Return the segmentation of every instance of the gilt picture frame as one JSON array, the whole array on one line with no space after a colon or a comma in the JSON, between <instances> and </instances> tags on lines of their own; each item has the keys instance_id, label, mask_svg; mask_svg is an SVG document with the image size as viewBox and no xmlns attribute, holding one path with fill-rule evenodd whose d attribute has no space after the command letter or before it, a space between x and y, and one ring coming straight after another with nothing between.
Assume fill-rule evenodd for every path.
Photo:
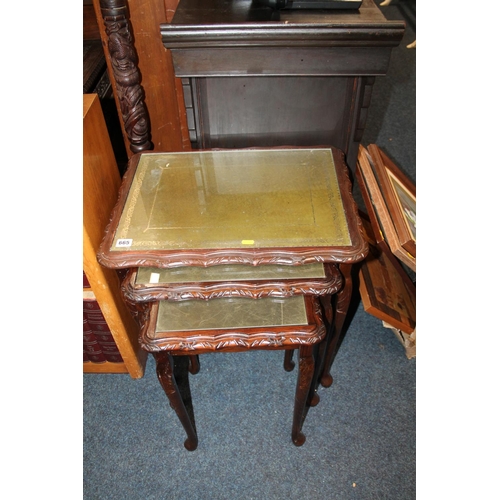
<instances>
[{"instance_id":1,"label":"gilt picture frame","mask_svg":"<svg viewBox=\"0 0 500 500\"><path fill-rule=\"evenodd\" d=\"M399 243L412 257L416 259L416 187L381 149L377 146L372 144L367 147L372 166L381 192L393 223Z\"/></svg>"},{"instance_id":2,"label":"gilt picture frame","mask_svg":"<svg viewBox=\"0 0 500 500\"><path fill-rule=\"evenodd\" d=\"M387 244L391 252L402 262L412 270L416 272L416 257L408 252L402 245L396 229L390 207L388 205L376 176L375 171L374 161L366 148L360 145L358 156L358 168L356 174L357 179L373 228L376 241L378 245Z\"/></svg>"}]
</instances>

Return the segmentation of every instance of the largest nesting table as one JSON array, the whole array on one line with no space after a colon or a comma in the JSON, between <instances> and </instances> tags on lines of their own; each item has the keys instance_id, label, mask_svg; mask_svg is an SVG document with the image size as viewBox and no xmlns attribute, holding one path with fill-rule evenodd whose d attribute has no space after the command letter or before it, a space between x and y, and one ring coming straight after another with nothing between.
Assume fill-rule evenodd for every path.
<instances>
[{"instance_id":1,"label":"largest nesting table","mask_svg":"<svg viewBox=\"0 0 500 500\"><path fill-rule=\"evenodd\" d=\"M213 352L235 352L259 349L282 349L286 351L285 369L292 369L291 353L298 349L299 365L292 426L292 440L298 447L306 441L302 429L307 402L318 401L312 396L317 383L327 387L332 383L330 368L351 295L351 267L367 255L367 245L362 237L347 168L342 151L329 147L282 147L139 154L132 157L122 183L120 194L98 254L101 264L114 269L130 269L122 287L124 295L141 324L141 347L155 356L159 380L187 433L185 448L195 450L199 440L175 380L172 356L189 356L191 374L198 371L198 354Z\"/></svg>"}]
</instances>

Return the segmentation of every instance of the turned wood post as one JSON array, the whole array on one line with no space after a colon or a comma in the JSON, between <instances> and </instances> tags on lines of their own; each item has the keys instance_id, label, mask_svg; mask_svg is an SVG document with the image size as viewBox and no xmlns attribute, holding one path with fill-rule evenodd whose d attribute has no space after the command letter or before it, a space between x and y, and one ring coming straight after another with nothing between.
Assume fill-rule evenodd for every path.
<instances>
[{"instance_id":1,"label":"turned wood post","mask_svg":"<svg viewBox=\"0 0 500 500\"><path fill-rule=\"evenodd\" d=\"M126 0L100 0L100 8L107 38L107 45L115 82L115 89L125 131L130 145L130 149L133 153L137 153L153 149L151 140L149 115L144 100L145 95L141 83L141 77L138 67L138 59L131 32L129 22L128 8Z\"/></svg>"}]
</instances>

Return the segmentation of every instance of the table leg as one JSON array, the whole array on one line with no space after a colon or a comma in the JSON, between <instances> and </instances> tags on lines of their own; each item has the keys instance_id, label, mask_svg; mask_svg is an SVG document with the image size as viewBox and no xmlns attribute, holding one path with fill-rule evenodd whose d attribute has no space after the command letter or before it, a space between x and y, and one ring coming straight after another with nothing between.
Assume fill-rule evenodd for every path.
<instances>
[{"instance_id":1,"label":"table leg","mask_svg":"<svg viewBox=\"0 0 500 500\"><path fill-rule=\"evenodd\" d=\"M315 407L320 401L320 397L317 390L319 385L318 383L319 371L324 350L322 346L325 342L323 341L319 344L314 345L313 349L314 363L314 368L312 380L309 391L306 401L306 407Z\"/></svg>"},{"instance_id":2,"label":"table leg","mask_svg":"<svg viewBox=\"0 0 500 500\"><path fill-rule=\"evenodd\" d=\"M297 446L301 446L305 442L306 438L302 431L302 427L304 419L306 403L313 379L314 369L314 365L313 346L306 345L299 348L299 370L297 381L292 429L292 441Z\"/></svg>"},{"instance_id":3,"label":"table leg","mask_svg":"<svg viewBox=\"0 0 500 500\"><path fill-rule=\"evenodd\" d=\"M168 352L153 353L155 355L157 376L162 387L186 432L187 438L184 443L185 448L190 451L196 450L198 443L198 438L192 422L190 418L177 385L174 374L174 364L172 355Z\"/></svg>"},{"instance_id":4,"label":"table leg","mask_svg":"<svg viewBox=\"0 0 500 500\"><path fill-rule=\"evenodd\" d=\"M315 346L314 350L315 366L313 378L314 383L312 383L310 389L309 394L307 398L306 405L313 407L319 403L320 399L317 390L318 383L316 382L319 376L320 365L319 361L323 358L325 350L326 343L322 341L320 346ZM285 353L284 367L286 371L293 371L295 364L293 361L293 354L295 349L291 350L286 350Z\"/></svg>"},{"instance_id":5,"label":"table leg","mask_svg":"<svg viewBox=\"0 0 500 500\"><path fill-rule=\"evenodd\" d=\"M308 399L308 404L311 406L316 406L320 399L317 393L317 389L326 351L327 342L331 335L330 336L333 318L332 295L320 296L323 312L323 320L328 333L323 341L316 347L315 362L314 384L311 386L311 390ZM293 370L295 365L294 360L293 362L294 349L285 351L284 364L284 369L289 372Z\"/></svg>"},{"instance_id":6,"label":"table leg","mask_svg":"<svg viewBox=\"0 0 500 500\"><path fill-rule=\"evenodd\" d=\"M332 336L333 318L332 297L330 294L326 296L321 296L320 299L322 306L324 323L327 333L324 339L314 348L315 362L315 369L307 404L312 407L316 406L319 402L321 400L317 391L320 381L325 359L327 347L329 340Z\"/></svg>"},{"instance_id":7,"label":"table leg","mask_svg":"<svg viewBox=\"0 0 500 500\"><path fill-rule=\"evenodd\" d=\"M324 387L330 387L333 381L330 371L335 356L338 343L341 336L343 326L347 315L352 293L352 289L351 264L341 264L339 268L343 275L344 279L344 285L342 289L336 296L336 302L334 322L332 336L328 343L321 378L321 384Z\"/></svg>"},{"instance_id":8,"label":"table leg","mask_svg":"<svg viewBox=\"0 0 500 500\"><path fill-rule=\"evenodd\" d=\"M294 368L295 364L293 360L294 349L287 349L286 351L285 349L284 364L284 369L288 372L292 371Z\"/></svg>"},{"instance_id":9,"label":"table leg","mask_svg":"<svg viewBox=\"0 0 500 500\"><path fill-rule=\"evenodd\" d=\"M200 371L199 355L191 355L193 356L189 356L189 362L188 369L191 374L196 374Z\"/></svg>"}]
</instances>

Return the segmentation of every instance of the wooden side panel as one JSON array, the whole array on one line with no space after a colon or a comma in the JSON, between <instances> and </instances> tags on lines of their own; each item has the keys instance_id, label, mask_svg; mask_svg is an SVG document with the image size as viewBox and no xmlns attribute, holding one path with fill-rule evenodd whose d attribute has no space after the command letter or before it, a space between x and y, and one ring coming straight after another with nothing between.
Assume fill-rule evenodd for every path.
<instances>
[{"instance_id":1,"label":"wooden side panel","mask_svg":"<svg viewBox=\"0 0 500 500\"><path fill-rule=\"evenodd\" d=\"M146 355L140 348L138 342L139 328L121 297L119 278L114 270L105 268L98 263L96 255L112 210L116 202L121 181L117 165L107 131L99 100L96 94L87 94L82 96L84 101L83 146L83 187L84 191L83 202L83 264L84 270L121 354L128 371L133 378L143 377Z\"/></svg>"},{"instance_id":2,"label":"wooden side panel","mask_svg":"<svg viewBox=\"0 0 500 500\"><path fill-rule=\"evenodd\" d=\"M100 35L95 13L93 6L90 0L84 0L83 7L83 40L100 40Z\"/></svg>"}]
</instances>

